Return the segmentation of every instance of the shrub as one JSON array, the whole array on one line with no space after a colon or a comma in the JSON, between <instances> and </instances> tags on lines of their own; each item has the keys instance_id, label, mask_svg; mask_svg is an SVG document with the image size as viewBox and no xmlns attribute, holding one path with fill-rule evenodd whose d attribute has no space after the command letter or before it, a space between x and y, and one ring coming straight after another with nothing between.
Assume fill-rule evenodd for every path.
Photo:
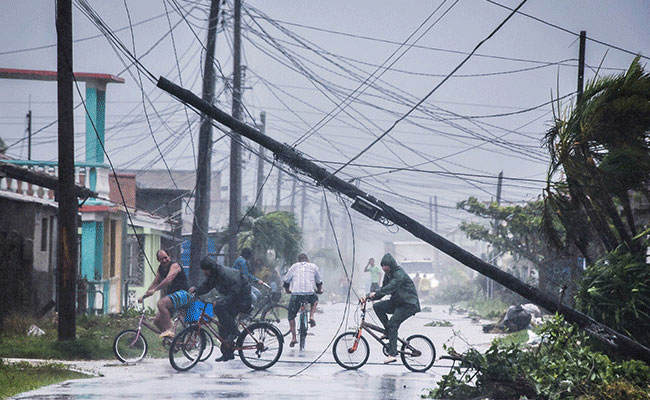
<instances>
[{"instance_id":1,"label":"shrub","mask_svg":"<svg viewBox=\"0 0 650 400\"><path fill-rule=\"evenodd\" d=\"M573 326L564 323L561 317L557 316L540 327L540 335L543 339L542 344L535 351L528 351L515 344L505 345L496 340L484 354L472 349L463 354L464 361L442 377L436 389L431 390L427 397L438 398L461 399L471 397L547 399L639 398L648 399L650 395L650 367L638 361L613 362L604 354L594 351L588 346L586 335ZM600 397L603 393L610 397ZM623 397L615 396L623 393Z\"/></svg>"},{"instance_id":2,"label":"shrub","mask_svg":"<svg viewBox=\"0 0 650 400\"><path fill-rule=\"evenodd\" d=\"M635 339L645 346L650 346L650 266L645 262L644 255L633 255L623 247L619 247L587 268L576 298L578 308L596 320Z\"/></svg>"}]
</instances>

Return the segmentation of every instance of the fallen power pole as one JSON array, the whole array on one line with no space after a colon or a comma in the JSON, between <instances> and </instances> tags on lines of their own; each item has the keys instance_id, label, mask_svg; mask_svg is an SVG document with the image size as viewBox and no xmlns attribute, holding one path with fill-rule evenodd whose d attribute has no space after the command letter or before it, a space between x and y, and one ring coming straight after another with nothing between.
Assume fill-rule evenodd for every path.
<instances>
[{"instance_id":1,"label":"fallen power pole","mask_svg":"<svg viewBox=\"0 0 650 400\"><path fill-rule=\"evenodd\" d=\"M495 281L551 312L556 312L564 316L565 320L575 324L584 329L593 337L615 348L624 355L650 362L650 349L628 337L563 304L534 287L521 281L513 276L484 261L432 231L423 225L380 200L332 174L325 169L306 159L300 152L288 145L261 134L258 130L243 123L210 104L203 101L193 93L160 76L157 86L225 126L272 151L277 159L302 172L315 180L317 184L335 192L342 194L354 201L351 207L362 214L376 221L383 222L391 222L399 226L470 268Z\"/></svg>"}]
</instances>

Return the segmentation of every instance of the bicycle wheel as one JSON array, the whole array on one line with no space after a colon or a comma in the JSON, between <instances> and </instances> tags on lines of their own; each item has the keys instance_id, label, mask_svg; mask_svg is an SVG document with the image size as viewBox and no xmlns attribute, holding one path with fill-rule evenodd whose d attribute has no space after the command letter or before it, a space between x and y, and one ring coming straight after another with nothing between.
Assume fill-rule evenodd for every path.
<instances>
[{"instance_id":1,"label":"bicycle wheel","mask_svg":"<svg viewBox=\"0 0 650 400\"><path fill-rule=\"evenodd\" d=\"M199 361L206 344L205 340L205 335L198 326L191 326L186 328L177 335L172 342L169 351L169 360L173 368L179 371L187 371L196 365Z\"/></svg>"},{"instance_id":2,"label":"bicycle wheel","mask_svg":"<svg viewBox=\"0 0 650 400\"><path fill-rule=\"evenodd\" d=\"M263 322L258 322L250 325L242 331L237 340L236 346L240 357L244 364L253 369L258 370L267 369L276 363L280 357L283 349L283 338L277 329L273 325Z\"/></svg>"},{"instance_id":3,"label":"bicycle wheel","mask_svg":"<svg viewBox=\"0 0 650 400\"><path fill-rule=\"evenodd\" d=\"M302 352L303 349L304 351L307 334L308 319L307 312L301 312L300 317L299 339L299 347Z\"/></svg>"},{"instance_id":4,"label":"bicycle wheel","mask_svg":"<svg viewBox=\"0 0 650 400\"><path fill-rule=\"evenodd\" d=\"M402 346L400 356L405 366L410 370L416 372L425 372L432 366L435 360L436 352L434 345L430 339L423 335L416 334L407 338L406 342Z\"/></svg>"},{"instance_id":5,"label":"bicycle wheel","mask_svg":"<svg viewBox=\"0 0 650 400\"><path fill-rule=\"evenodd\" d=\"M115 336L113 344L113 351L118 360L124 363L129 362L136 362L142 360L145 356L148 349L148 345L144 336L135 330L123 330Z\"/></svg>"},{"instance_id":6,"label":"bicycle wheel","mask_svg":"<svg viewBox=\"0 0 650 400\"><path fill-rule=\"evenodd\" d=\"M268 322L274 324L280 331L283 336L287 336L290 332L290 329L288 319L288 308L283 305L277 304L271 307L270 307L263 312L261 318L264 322Z\"/></svg>"},{"instance_id":7,"label":"bicycle wheel","mask_svg":"<svg viewBox=\"0 0 650 400\"><path fill-rule=\"evenodd\" d=\"M362 335L357 342L357 336L358 332L354 331L346 332L338 336L335 341L332 348L334 359L340 366L346 369L353 370L358 369L366 363L369 357L370 352L368 342Z\"/></svg>"},{"instance_id":8,"label":"bicycle wheel","mask_svg":"<svg viewBox=\"0 0 650 400\"><path fill-rule=\"evenodd\" d=\"M199 359L201 362L205 361L212 355L214 348L214 341L211 334L206 330L202 329L201 332L203 336L204 334L205 343L205 347Z\"/></svg>"}]
</instances>

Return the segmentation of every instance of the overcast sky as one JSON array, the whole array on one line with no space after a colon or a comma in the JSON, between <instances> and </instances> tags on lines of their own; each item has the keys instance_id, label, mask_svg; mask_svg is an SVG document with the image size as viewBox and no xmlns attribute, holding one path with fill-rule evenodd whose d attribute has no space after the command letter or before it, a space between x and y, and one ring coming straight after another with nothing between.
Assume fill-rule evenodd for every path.
<instances>
[{"instance_id":1,"label":"overcast sky","mask_svg":"<svg viewBox=\"0 0 650 400\"><path fill-rule=\"evenodd\" d=\"M646 56L650 55L650 0L599 1L529 0L520 10L556 27L516 14L450 79L382 140L339 174L346 179L358 178L362 188L427 224L429 197L438 196L440 231L453 229L465 215L454 209L457 202L473 195L487 201L496 194L496 177L501 170L508 179L504 180L503 200L515 203L539 197L549 157L540 142L552 119L551 105L499 118L493 115L523 111L564 95L562 110L569 106L577 84L578 37L557 27L576 33L585 29L587 37ZM247 69L245 99L247 122L267 111L267 134L292 145L333 171L378 137L443 80L479 42L507 17L509 11L485 0L433 1L245 1L243 52ZM74 71L119 74L127 83L108 85L106 138L108 154L118 168L164 168L160 152L170 168L193 169L196 161L192 141L198 137L197 116L143 78L142 90L136 68L124 72L128 58L114 50L100 32L77 7L74 11ZM209 1L155 0L88 1L93 9L152 74L169 78L200 94L202 62L200 41L205 42ZM0 79L0 135L10 147L9 156L26 159L25 115L32 105L34 132L33 159L56 160L56 124L43 128L56 119L56 83ZM56 70L54 0L13 1L0 0L0 67ZM631 54L588 40L586 45L587 79L593 78L602 61L601 74L621 73L634 58ZM232 0L224 6L224 20L217 37L219 76L229 77L232 70ZM212 167L227 172L230 139L215 143ZM84 116L82 106L76 110L76 159L84 160ZM245 153L244 193L253 196L255 158ZM219 105L229 112L231 95L225 78L218 81ZM276 178L273 171L265 195L267 205L274 201ZM387 173L383 167L405 167L418 170ZM315 190L309 195L318 208L321 195ZM519 1L494 0L513 8ZM373 226L372 231L385 232L385 228ZM216 130L215 140L224 134Z\"/></svg>"}]
</instances>

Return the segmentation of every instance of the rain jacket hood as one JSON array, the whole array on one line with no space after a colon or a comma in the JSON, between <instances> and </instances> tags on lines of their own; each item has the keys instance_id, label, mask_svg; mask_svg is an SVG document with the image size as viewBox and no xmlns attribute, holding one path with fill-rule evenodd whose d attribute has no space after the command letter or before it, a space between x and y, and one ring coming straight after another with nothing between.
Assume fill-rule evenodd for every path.
<instances>
[{"instance_id":1,"label":"rain jacket hood","mask_svg":"<svg viewBox=\"0 0 650 400\"><path fill-rule=\"evenodd\" d=\"M389 266L391 271L395 271L395 270L400 267L398 266L396 261L390 253L386 253L382 258L380 264L381 265L387 265Z\"/></svg>"},{"instance_id":2,"label":"rain jacket hood","mask_svg":"<svg viewBox=\"0 0 650 400\"><path fill-rule=\"evenodd\" d=\"M391 270L384 275L382 286L375 293L375 299L379 299L387 295L391 296L389 301L395 306L406 306L411 307L414 312L420 312L420 306L417 292L413 282L406 272L402 268L398 266L395 260L390 253L386 253L382 258L381 265L388 265Z\"/></svg>"}]
</instances>

